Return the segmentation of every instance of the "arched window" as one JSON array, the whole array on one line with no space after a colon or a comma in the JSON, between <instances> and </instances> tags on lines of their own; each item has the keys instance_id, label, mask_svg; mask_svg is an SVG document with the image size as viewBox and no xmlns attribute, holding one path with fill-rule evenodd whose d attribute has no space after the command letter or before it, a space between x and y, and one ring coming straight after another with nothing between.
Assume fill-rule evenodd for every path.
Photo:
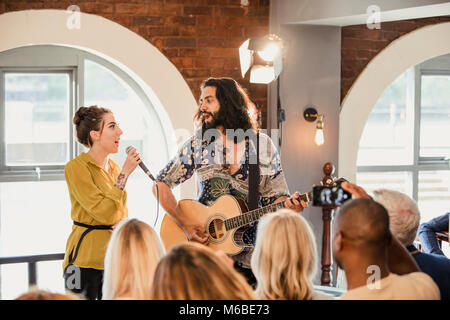
<instances>
[{"instance_id":1,"label":"arched window","mask_svg":"<svg viewBox=\"0 0 450 320\"><path fill-rule=\"evenodd\" d=\"M381 187L393 189L406 193L418 202L422 223L449 211L450 205L450 141L448 132L450 127L450 55L444 55L424 62L409 69L395 80L384 92L377 102L369 116L360 140L357 164L358 166L357 183L370 191Z\"/></svg>"},{"instance_id":2,"label":"arched window","mask_svg":"<svg viewBox=\"0 0 450 320\"><path fill-rule=\"evenodd\" d=\"M147 166L155 171L167 163L169 156L167 138L161 120L150 100L136 82L125 72L103 58L79 49L59 46L40 45L17 48L0 53L0 101L1 107L0 126L5 138L1 141L0 180L0 256L14 256L65 252L66 241L71 231L70 202L64 177L64 164L85 149L75 141L72 120L76 107L95 105L106 107L112 110L124 133L121 138L119 152L111 157L121 166L125 159L125 148L129 145L135 146L143 156ZM138 167L127 182L129 216L141 219L154 226L156 217L156 202L152 194L152 182ZM15 298L27 289L26 264L1 266L1 299ZM63 291L61 261L38 263L38 286Z\"/></svg>"}]
</instances>

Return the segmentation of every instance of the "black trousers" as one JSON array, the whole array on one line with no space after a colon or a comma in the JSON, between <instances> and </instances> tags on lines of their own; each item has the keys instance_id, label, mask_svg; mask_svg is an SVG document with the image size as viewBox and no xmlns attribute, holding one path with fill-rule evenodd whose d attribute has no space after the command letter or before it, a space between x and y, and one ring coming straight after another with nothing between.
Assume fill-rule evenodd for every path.
<instances>
[{"instance_id":1,"label":"black trousers","mask_svg":"<svg viewBox=\"0 0 450 320\"><path fill-rule=\"evenodd\" d=\"M69 266L73 268L66 268L66 271L64 272L65 288L71 291L76 294L82 294L86 299L91 300L102 300L103 271L104 270L100 270L89 268L81 268L74 266ZM79 277L79 279L73 278L75 277Z\"/></svg>"},{"instance_id":2,"label":"black trousers","mask_svg":"<svg viewBox=\"0 0 450 320\"><path fill-rule=\"evenodd\" d=\"M244 276L248 283L252 288L252 289L256 289L257 281L251 269L249 268L242 267L237 263L235 261L234 265L234 269Z\"/></svg>"}]
</instances>

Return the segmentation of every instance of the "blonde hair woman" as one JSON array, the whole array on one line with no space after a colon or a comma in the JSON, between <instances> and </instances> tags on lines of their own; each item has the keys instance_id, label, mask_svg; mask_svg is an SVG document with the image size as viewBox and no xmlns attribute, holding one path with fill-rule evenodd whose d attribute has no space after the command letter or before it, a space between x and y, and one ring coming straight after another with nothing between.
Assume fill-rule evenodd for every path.
<instances>
[{"instance_id":1,"label":"blonde hair woman","mask_svg":"<svg viewBox=\"0 0 450 320\"><path fill-rule=\"evenodd\" d=\"M332 299L331 296L314 291L312 280L316 272L317 254L314 235L306 220L298 214L289 209L282 209L275 213L264 216L259 223L254 251L251 260L251 266L257 280L257 286L255 291L257 298L262 299L278 300L282 299L293 300Z\"/></svg>"},{"instance_id":2,"label":"blonde hair woman","mask_svg":"<svg viewBox=\"0 0 450 320\"><path fill-rule=\"evenodd\" d=\"M233 269L230 263L205 246L193 243L186 243L173 247L170 251L160 262L156 270L152 287L151 294L152 299L161 300L250 300L255 299L253 292L243 276Z\"/></svg>"},{"instance_id":3,"label":"blonde hair woman","mask_svg":"<svg viewBox=\"0 0 450 320\"><path fill-rule=\"evenodd\" d=\"M159 237L153 229L147 223L134 219L129 219L121 222L114 230L106 251L104 280L103 287L103 299L107 300L116 299L132 299L141 300L150 298L150 289L152 282L155 269L159 261L163 256L165 252L164 248Z\"/></svg>"}]
</instances>

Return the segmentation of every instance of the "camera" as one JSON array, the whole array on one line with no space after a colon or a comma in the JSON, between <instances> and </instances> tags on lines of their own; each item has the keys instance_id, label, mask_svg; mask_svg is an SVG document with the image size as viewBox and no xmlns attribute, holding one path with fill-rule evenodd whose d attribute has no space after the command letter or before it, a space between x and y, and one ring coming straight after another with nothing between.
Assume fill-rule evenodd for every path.
<instances>
[{"instance_id":1,"label":"camera","mask_svg":"<svg viewBox=\"0 0 450 320\"><path fill-rule=\"evenodd\" d=\"M340 184L332 186L313 186L313 206L329 207L333 207L340 206L346 201L351 199L352 195L348 192L343 189Z\"/></svg>"}]
</instances>

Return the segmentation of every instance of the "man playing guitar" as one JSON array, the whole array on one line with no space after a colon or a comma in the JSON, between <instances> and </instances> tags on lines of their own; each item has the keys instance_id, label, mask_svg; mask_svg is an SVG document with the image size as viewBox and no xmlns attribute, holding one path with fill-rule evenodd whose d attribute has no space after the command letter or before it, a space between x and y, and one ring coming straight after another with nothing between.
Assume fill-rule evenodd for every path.
<instances>
[{"instance_id":1,"label":"man playing guitar","mask_svg":"<svg viewBox=\"0 0 450 320\"><path fill-rule=\"evenodd\" d=\"M203 244L208 244L209 235L204 226L188 220L177 206L177 201L171 190L175 186L189 179L196 173L199 193L198 201L203 204L209 206L220 197L224 195L231 195L247 202L249 190L249 171L250 155L256 155L256 140L236 133L239 128L241 133L246 131L255 132L255 127L249 115L248 108L249 99L246 93L235 80L228 78L209 78L202 84L198 110L194 119L201 122L202 128L196 132L194 136L187 140L179 150L177 155L160 171L157 180L161 205L185 232L189 241L196 241ZM300 197L298 191L290 196L283 172L279 155L271 139L263 133L259 133L259 166L260 170L259 185L259 207L285 201L285 206L299 213L308 205L302 200L296 200ZM242 267L248 265L251 250L233 257L236 269L244 274L251 284L253 278L250 270ZM243 234L243 241L251 247L256 239L256 223L252 223Z\"/></svg>"}]
</instances>

